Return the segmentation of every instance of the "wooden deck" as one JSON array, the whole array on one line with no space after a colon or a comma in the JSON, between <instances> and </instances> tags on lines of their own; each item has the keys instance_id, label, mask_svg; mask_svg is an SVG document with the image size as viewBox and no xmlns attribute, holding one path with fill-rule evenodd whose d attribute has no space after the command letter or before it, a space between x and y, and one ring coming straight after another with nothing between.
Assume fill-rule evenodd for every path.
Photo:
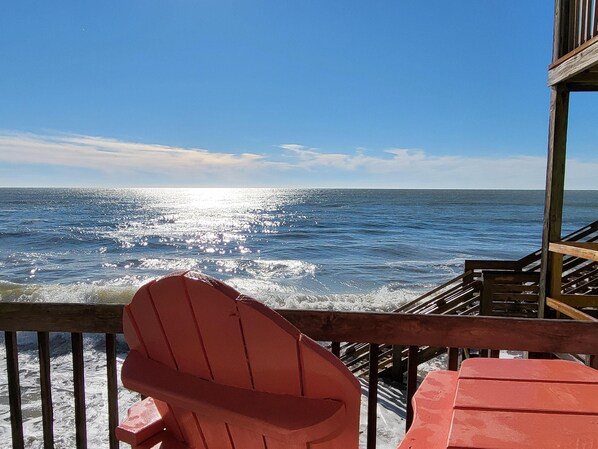
<instances>
[{"instance_id":1,"label":"wooden deck","mask_svg":"<svg viewBox=\"0 0 598 449\"><path fill-rule=\"evenodd\" d=\"M497 350L507 349L545 353L566 352L593 355L598 355L598 326L592 322L487 317L361 312L347 312L292 310L278 310L282 315L306 334L319 341L368 343L370 372L369 381L368 449L376 448L376 422L378 347L383 344L408 347L409 359L407 387L407 418L408 426L412 418L411 399L417 387L418 355L419 346L449 347L448 369L458 369L458 348L485 348L495 355ZM7 355L7 376L1 376L8 382L10 401L13 449L24 448L23 422L20 397L17 332L34 331L38 335L41 381L41 395L45 448L52 448L53 432L50 361L48 332L66 332L71 334L75 404L74 415L76 426L76 448L87 448L82 333L105 334L107 361L106 386L108 397L110 449L118 448L113 431L118 419L117 371L115 344L115 335L122 332L122 305L52 304L30 303L2 303L0 307L0 330L4 330Z\"/></svg>"},{"instance_id":2,"label":"wooden deck","mask_svg":"<svg viewBox=\"0 0 598 449\"><path fill-rule=\"evenodd\" d=\"M548 85L553 86L559 83L566 82L569 90L574 91L594 91L598 89L598 0L557 0L555 22L555 42L553 58L553 63L549 66Z\"/></svg>"}]
</instances>

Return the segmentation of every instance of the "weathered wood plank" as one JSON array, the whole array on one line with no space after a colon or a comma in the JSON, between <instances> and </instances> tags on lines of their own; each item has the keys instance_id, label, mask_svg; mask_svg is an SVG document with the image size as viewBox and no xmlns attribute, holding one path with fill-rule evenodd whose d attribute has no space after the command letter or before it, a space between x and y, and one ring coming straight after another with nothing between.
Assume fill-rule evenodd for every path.
<instances>
[{"instance_id":1,"label":"weathered wood plank","mask_svg":"<svg viewBox=\"0 0 598 449\"><path fill-rule=\"evenodd\" d=\"M526 292L537 293L539 290L539 286L535 284L531 285L511 284L495 284L494 287L494 292L499 293L505 293Z\"/></svg>"},{"instance_id":2,"label":"weathered wood plank","mask_svg":"<svg viewBox=\"0 0 598 449\"><path fill-rule=\"evenodd\" d=\"M493 303L495 301L520 301L537 302L538 298L538 294L533 294L517 293L511 292L513 293L494 293L492 296Z\"/></svg>"},{"instance_id":3,"label":"weathered wood plank","mask_svg":"<svg viewBox=\"0 0 598 449\"><path fill-rule=\"evenodd\" d=\"M570 306L579 308L582 307L598 307L598 295L583 295L563 295L560 297L560 301Z\"/></svg>"},{"instance_id":4,"label":"weathered wood plank","mask_svg":"<svg viewBox=\"0 0 598 449\"><path fill-rule=\"evenodd\" d=\"M572 322L556 320L462 316L428 315L369 312L345 312L278 310L282 315L305 333L316 340L325 341L335 340L357 342L371 342L404 345L428 346L475 347L498 349L527 350L541 352L567 352L591 354L598 353L598 327L592 323Z\"/></svg>"},{"instance_id":5,"label":"weathered wood plank","mask_svg":"<svg viewBox=\"0 0 598 449\"><path fill-rule=\"evenodd\" d=\"M598 262L598 243L582 242L551 242L548 249L553 252L565 255L568 255Z\"/></svg>"},{"instance_id":6,"label":"weathered wood plank","mask_svg":"<svg viewBox=\"0 0 598 449\"><path fill-rule=\"evenodd\" d=\"M539 278L539 274L534 272L510 272L492 271L483 273L484 281L491 278L494 283L502 285L511 285L516 286L525 283L538 282Z\"/></svg>"},{"instance_id":7,"label":"weathered wood plank","mask_svg":"<svg viewBox=\"0 0 598 449\"><path fill-rule=\"evenodd\" d=\"M122 317L123 305L117 304L88 304L66 303L0 303L0 329L7 331L26 331L92 333L122 333Z\"/></svg>"},{"instance_id":8,"label":"weathered wood plank","mask_svg":"<svg viewBox=\"0 0 598 449\"><path fill-rule=\"evenodd\" d=\"M548 81L548 86L555 86L579 74L598 63L598 45L595 44L598 42L598 36L587 41L583 46L564 56L557 61L549 68Z\"/></svg>"},{"instance_id":9,"label":"weathered wood plank","mask_svg":"<svg viewBox=\"0 0 598 449\"><path fill-rule=\"evenodd\" d=\"M377 344L370 344L369 347L368 391L367 436L367 449L376 449L377 411L378 387L378 373L379 345Z\"/></svg>"},{"instance_id":10,"label":"weathered wood plank","mask_svg":"<svg viewBox=\"0 0 598 449\"><path fill-rule=\"evenodd\" d=\"M318 341L347 341L352 342L445 347L484 347L494 349L513 349L549 352L598 353L598 327L589 323L548 320L463 316L408 314L377 312L344 312L309 310L280 310L276 310L306 334ZM99 306L95 312L88 305L72 304L7 303L0 303L0 330L69 331L73 328L92 333L118 333L121 329L122 305ZM51 320L45 319L48 314L54 315ZM77 315L80 323L74 325ZM87 318L86 313L91 313L91 319ZM11 315L7 316L4 311L10 311ZM98 322L93 322L97 316Z\"/></svg>"},{"instance_id":11,"label":"weathered wood plank","mask_svg":"<svg viewBox=\"0 0 598 449\"><path fill-rule=\"evenodd\" d=\"M24 449L23 424L22 420L21 399L21 394L19 372L17 337L16 332L5 332L5 342L7 366L7 375L9 395L9 402L11 426L12 438L12 449Z\"/></svg>"},{"instance_id":12,"label":"weathered wood plank","mask_svg":"<svg viewBox=\"0 0 598 449\"><path fill-rule=\"evenodd\" d=\"M553 298L547 297L547 306L548 306L557 311L576 320L583 321L589 321L598 323L598 319L591 316L569 305L557 300Z\"/></svg>"},{"instance_id":13,"label":"weathered wood plank","mask_svg":"<svg viewBox=\"0 0 598 449\"><path fill-rule=\"evenodd\" d=\"M53 421L53 408L51 388L50 354L49 339L49 333L45 332L38 332L38 345L40 372L40 390L42 413L44 449L52 449L54 446Z\"/></svg>"},{"instance_id":14,"label":"weathered wood plank","mask_svg":"<svg viewBox=\"0 0 598 449\"><path fill-rule=\"evenodd\" d=\"M72 347L73 373L74 394L75 408L75 422L76 434L75 436L77 449L87 449L87 439L85 387L84 374L83 341L82 333L72 333L71 337Z\"/></svg>"},{"instance_id":15,"label":"weathered wood plank","mask_svg":"<svg viewBox=\"0 0 598 449\"><path fill-rule=\"evenodd\" d=\"M522 268L520 261L506 260L481 260L473 259L471 260L464 260L464 271L475 270L489 269L506 270L516 270Z\"/></svg>"}]
</instances>

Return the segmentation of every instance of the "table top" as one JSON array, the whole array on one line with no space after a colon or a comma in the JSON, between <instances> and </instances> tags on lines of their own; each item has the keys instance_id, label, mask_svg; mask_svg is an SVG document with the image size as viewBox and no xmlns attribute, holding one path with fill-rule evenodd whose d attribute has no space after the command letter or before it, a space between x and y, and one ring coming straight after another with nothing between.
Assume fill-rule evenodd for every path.
<instances>
[{"instance_id":1,"label":"table top","mask_svg":"<svg viewBox=\"0 0 598 449\"><path fill-rule=\"evenodd\" d=\"M459 373L443 371L430 373L414 397L415 420L399 449L433 448L462 449L533 449L537 448L582 449L598 449L598 371L574 362L555 360L470 359L463 362Z\"/></svg>"}]
</instances>

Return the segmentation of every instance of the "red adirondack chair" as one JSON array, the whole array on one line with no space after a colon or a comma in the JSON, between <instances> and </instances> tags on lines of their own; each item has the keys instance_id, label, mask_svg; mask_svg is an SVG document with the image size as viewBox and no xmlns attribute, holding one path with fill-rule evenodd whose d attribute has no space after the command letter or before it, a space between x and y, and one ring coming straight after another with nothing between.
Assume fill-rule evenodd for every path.
<instances>
[{"instance_id":1,"label":"red adirondack chair","mask_svg":"<svg viewBox=\"0 0 598 449\"><path fill-rule=\"evenodd\" d=\"M123 323L125 338L131 350L123 365L122 378L124 386L149 397L130 408L127 419L116 429L117 438L139 449L255 449L358 449L360 390L359 382L336 357L298 330L275 312L257 301L241 295L230 286L201 274L186 272L171 275L144 285L125 309Z\"/></svg>"}]
</instances>

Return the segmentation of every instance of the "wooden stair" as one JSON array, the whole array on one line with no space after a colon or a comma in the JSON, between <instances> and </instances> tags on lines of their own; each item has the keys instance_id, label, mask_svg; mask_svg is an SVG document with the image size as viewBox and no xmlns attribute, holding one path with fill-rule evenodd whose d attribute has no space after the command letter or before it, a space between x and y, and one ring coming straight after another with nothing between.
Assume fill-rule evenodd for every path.
<instances>
[{"instance_id":1,"label":"wooden stair","mask_svg":"<svg viewBox=\"0 0 598 449\"><path fill-rule=\"evenodd\" d=\"M541 249L514 261L466 261L464 273L411 301L399 306L394 312L401 313L459 315L489 315L533 317L537 310L537 296L541 257ZM598 249L598 220L579 229L563 238L561 244L574 248L564 256L563 265L562 290L569 306L578 307L589 306L580 301L581 295L598 295L598 260L579 257L578 253ZM400 380L407 369L407 348L381 345L379 349L379 373ZM369 344L341 344L340 357L355 375L362 376L367 374L369 357ZM514 278L502 285L501 292L488 299L483 298L484 280L500 278L501 276ZM421 347L418 356L418 363L424 363L445 352L447 348ZM482 306L483 301L492 301L493 307ZM508 288L509 284L513 286L509 296Z\"/></svg>"}]
</instances>

